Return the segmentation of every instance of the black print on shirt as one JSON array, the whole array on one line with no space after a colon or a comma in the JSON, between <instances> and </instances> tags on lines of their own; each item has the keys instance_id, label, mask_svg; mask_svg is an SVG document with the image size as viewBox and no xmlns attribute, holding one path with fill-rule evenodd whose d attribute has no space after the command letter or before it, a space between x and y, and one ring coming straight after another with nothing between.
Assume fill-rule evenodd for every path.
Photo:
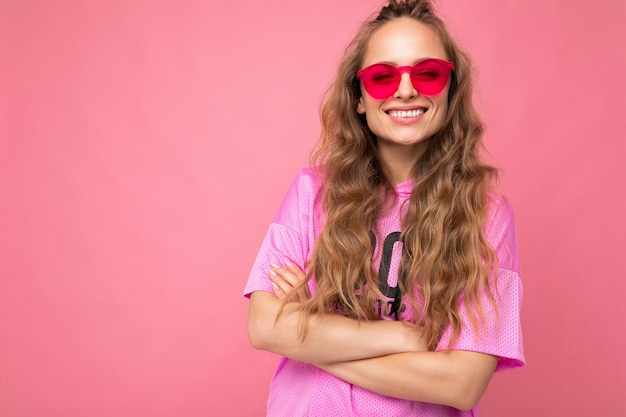
<instances>
[{"instance_id":1,"label":"black print on shirt","mask_svg":"<svg viewBox=\"0 0 626 417\"><path fill-rule=\"evenodd\" d=\"M403 247L400 232L393 232L386 236L383 243L382 255L378 273L379 279L379 290L389 299L393 299L387 301L377 300L377 307L379 316L384 317L392 317L396 320L400 320L399 314L405 309L402 303L402 295L397 283L393 286L389 286L389 274L392 261L395 252L396 257L401 257ZM371 233L372 242L374 247L376 246L376 239L375 234ZM399 241L400 245L396 245Z\"/></svg>"}]
</instances>

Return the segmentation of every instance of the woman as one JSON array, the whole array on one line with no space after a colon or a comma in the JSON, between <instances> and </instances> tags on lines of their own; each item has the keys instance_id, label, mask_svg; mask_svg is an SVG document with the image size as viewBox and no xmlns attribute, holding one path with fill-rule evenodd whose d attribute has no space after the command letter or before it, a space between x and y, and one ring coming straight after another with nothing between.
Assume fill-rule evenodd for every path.
<instances>
[{"instance_id":1,"label":"woman","mask_svg":"<svg viewBox=\"0 0 626 417\"><path fill-rule=\"evenodd\" d=\"M265 238L246 286L245 295L250 297L248 329L252 346L283 355L272 382L268 403L268 416L477 416L476 405L494 372L524 365L519 313L522 287L518 272L516 234L509 202L493 190L497 175L496 171L478 158L483 128L472 102L470 58L457 46L427 0L390 1L376 17L365 23L346 51L322 111L322 137L314 155L312 168L302 170L291 186Z\"/></svg>"}]
</instances>

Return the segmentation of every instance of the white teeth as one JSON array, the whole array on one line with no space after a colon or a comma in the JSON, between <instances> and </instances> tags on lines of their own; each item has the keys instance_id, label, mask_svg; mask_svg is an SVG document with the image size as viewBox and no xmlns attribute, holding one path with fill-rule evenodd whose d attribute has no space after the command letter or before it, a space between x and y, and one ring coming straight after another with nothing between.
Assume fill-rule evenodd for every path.
<instances>
[{"instance_id":1,"label":"white teeth","mask_svg":"<svg viewBox=\"0 0 626 417\"><path fill-rule=\"evenodd\" d=\"M424 113L426 111L423 109L415 109L417 110L399 111L395 111L393 110L388 112L389 115L393 117L399 118L403 118L416 117Z\"/></svg>"}]
</instances>

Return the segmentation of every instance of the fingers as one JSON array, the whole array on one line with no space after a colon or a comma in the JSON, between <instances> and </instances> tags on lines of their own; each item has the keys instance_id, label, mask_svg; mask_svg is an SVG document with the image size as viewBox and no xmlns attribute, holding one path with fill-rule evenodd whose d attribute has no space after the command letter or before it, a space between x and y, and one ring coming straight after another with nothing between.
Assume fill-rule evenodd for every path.
<instances>
[{"instance_id":1,"label":"fingers","mask_svg":"<svg viewBox=\"0 0 626 417\"><path fill-rule=\"evenodd\" d=\"M295 265L289 261L285 261L285 266L281 267L275 264L271 264L272 270L278 274L279 276L293 287L295 287L301 282L306 279L304 273Z\"/></svg>"},{"instance_id":2,"label":"fingers","mask_svg":"<svg viewBox=\"0 0 626 417\"><path fill-rule=\"evenodd\" d=\"M293 275L296 278L297 282L293 287L300 285L302 282L307 280L306 276L302 270L298 266L287 260L286 263L286 267ZM304 285L298 290L295 295L296 301L303 303L310 298L310 295L308 285Z\"/></svg>"},{"instance_id":3,"label":"fingers","mask_svg":"<svg viewBox=\"0 0 626 417\"><path fill-rule=\"evenodd\" d=\"M304 286L295 293L291 294L292 290L298 286L304 281L306 281L306 276L298 266L289 261L285 261L285 266L283 267L273 263L269 272L272 283L272 287L276 296L281 299L290 294L292 300L298 302L305 302L309 297L308 286Z\"/></svg>"},{"instance_id":4,"label":"fingers","mask_svg":"<svg viewBox=\"0 0 626 417\"><path fill-rule=\"evenodd\" d=\"M272 288L275 294L279 299L283 299L286 295L292 288L290 284L286 281L272 268L269 273L272 281Z\"/></svg>"}]
</instances>

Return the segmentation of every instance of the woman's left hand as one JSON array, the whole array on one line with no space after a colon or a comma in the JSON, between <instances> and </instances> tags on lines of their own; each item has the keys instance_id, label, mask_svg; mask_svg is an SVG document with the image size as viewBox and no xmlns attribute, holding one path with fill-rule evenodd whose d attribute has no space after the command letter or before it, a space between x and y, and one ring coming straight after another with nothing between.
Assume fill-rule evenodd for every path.
<instances>
[{"instance_id":1,"label":"woman's left hand","mask_svg":"<svg viewBox=\"0 0 626 417\"><path fill-rule=\"evenodd\" d=\"M293 290L306 280L306 276L302 270L296 265L289 261L285 261L285 266L280 266L272 263L271 268L269 272L273 290L275 295L281 300L289 296L289 301L303 303L310 298L308 285L301 286L295 293Z\"/></svg>"}]
</instances>

